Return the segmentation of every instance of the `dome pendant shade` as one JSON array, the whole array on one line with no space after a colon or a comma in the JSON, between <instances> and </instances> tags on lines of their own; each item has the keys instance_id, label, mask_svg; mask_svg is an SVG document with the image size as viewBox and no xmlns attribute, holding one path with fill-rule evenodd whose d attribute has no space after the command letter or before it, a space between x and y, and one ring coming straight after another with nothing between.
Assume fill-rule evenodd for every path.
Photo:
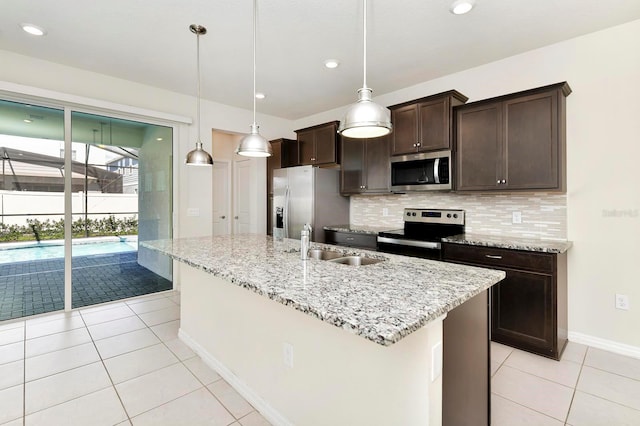
<instances>
[{"instance_id":1,"label":"dome pendant shade","mask_svg":"<svg viewBox=\"0 0 640 426\"><path fill-rule=\"evenodd\" d=\"M257 0L253 0L253 124L250 126L252 131L241 140L235 152L241 156L254 157L270 157L273 153L271 145L268 141L259 134L259 127L256 123L256 43L257 9Z\"/></svg>"},{"instance_id":2,"label":"dome pendant shade","mask_svg":"<svg viewBox=\"0 0 640 426\"><path fill-rule=\"evenodd\" d=\"M348 108L343 119L340 123L338 133L346 137L353 138L373 138L383 136L389 134L392 130L391 115L390 110L377 104L371 100L372 89L364 87L358 90L359 100Z\"/></svg>"},{"instance_id":3,"label":"dome pendant shade","mask_svg":"<svg viewBox=\"0 0 640 426\"><path fill-rule=\"evenodd\" d=\"M208 166L213 165L213 160L210 154L205 151L202 146L202 142L196 142L196 148L188 153L185 160L186 164L194 166Z\"/></svg>"},{"instance_id":4,"label":"dome pendant shade","mask_svg":"<svg viewBox=\"0 0 640 426\"><path fill-rule=\"evenodd\" d=\"M197 109L197 137L196 148L188 153L185 159L185 163L190 166L208 166L213 165L213 160L211 155L203 149L203 145L201 141L200 132L201 119L200 110L201 95L200 90L200 36L207 34L207 29L200 25L193 24L188 27L192 33L196 35L197 59L197 101L196 105Z\"/></svg>"},{"instance_id":5,"label":"dome pendant shade","mask_svg":"<svg viewBox=\"0 0 640 426\"><path fill-rule=\"evenodd\" d=\"M358 90L358 101L347 109L344 119L341 122L338 129L338 133L345 137L354 138L373 138L383 136L389 134L392 130L391 115L390 110L377 104L372 101L372 91L367 85L367 0L363 0L363 84L362 88Z\"/></svg>"},{"instance_id":6,"label":"dome pendant shade","mask_svg":"<svg viewBox=\"0 0 640 426\"><path fill-rule=\"evenodd\" d=\"M272 148L269 142L258 133L259 126L255 124L251 124L251 133L242 138L236 150L236 153L243 156L252 157L268 157L272 155Z\"/></svg>"}]
</instances>

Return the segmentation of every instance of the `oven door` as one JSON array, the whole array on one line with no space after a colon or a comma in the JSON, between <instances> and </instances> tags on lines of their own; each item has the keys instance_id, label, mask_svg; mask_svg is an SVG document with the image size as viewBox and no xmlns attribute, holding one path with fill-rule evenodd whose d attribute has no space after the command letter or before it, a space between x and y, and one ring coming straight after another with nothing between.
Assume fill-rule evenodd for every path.
<instances>
[{"instance_id":1,"label":"oven door","mask_svg":"<svg viewBox=\"0 0 640 426\"><path fill-rule=\"evenodd\" d=\"M389 237L385 236L378 236L377 240L378 244L378 251L386 253L415 257L434 260L441 260L441 243L437 242L424 241Z\"/></svg>"}]
</instances>

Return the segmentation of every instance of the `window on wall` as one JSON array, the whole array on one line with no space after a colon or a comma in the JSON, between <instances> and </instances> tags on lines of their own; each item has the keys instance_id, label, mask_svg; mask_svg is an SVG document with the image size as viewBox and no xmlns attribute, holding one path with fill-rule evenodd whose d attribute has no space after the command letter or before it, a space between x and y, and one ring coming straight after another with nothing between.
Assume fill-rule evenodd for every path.
<instances>
[{"instance_id":1,"label":"window on wall","mask_svg":"<svg viewBox=\"0 0 640 426\"><path fill-rule=\"evenodd\" d=\"M170 259L138 247L139 241L172 237L172 127L75 111L71 112L71 149L66 153L64 129L64 110L4 100L0 100L0 153L2 157L2 180L0 188L0 320L25 316L63 309L65 305L65 288L70 296L68 306L79 307L173 288ZM71 274L65 280L65 254L71 253ZM65 225L71 222L71 239L65 241ZM71 199L71 209L65 209L65 195ZM69 170L64 165L71 163Z\"/></svg>"}]
</instances>

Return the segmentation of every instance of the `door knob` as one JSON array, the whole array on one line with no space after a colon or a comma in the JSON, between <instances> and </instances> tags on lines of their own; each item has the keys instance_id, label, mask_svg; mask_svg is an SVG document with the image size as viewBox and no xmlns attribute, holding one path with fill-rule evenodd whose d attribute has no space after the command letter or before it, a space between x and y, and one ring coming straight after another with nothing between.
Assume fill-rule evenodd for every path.
<instances>
[{"instance_id":1,"label":"door knob","mask_svg":"<svg viewBox=\"0 0 640 426\"><path fill-rule=\"evenodd\" d=\"M224 215L219 217L222 219L225 219L227 217Z\"/></svg>"},{"instance_id":2,"label":"door knob","mask_svg":"<svg viewBox=\"0 0 640 426\"><path fill-rule=\"evenodd\" d=\"M235 220L239 219L239 216L235 216L234 219L237 219Z\"/></svg>"}]
</instances>

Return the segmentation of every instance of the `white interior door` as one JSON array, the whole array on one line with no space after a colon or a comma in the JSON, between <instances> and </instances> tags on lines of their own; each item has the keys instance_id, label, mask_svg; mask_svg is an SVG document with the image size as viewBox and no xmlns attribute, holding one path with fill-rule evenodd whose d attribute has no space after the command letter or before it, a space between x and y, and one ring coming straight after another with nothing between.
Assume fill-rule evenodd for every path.
<instances>
[{"instance_id":1,"label":"white interior door","mask_svg":"<svg viewBox=\"0 0 640 426\"><path fill-rule=\"evenodd\" d=\"M231 163L227 160L215 160L213 167L212 199L213 201L213 235L226 235L231 233L231 214L230 210L231 204Z\"/></svg>"},{"instance_id":2,"label":"white interior door","mask_svg":"<svg viewBox=\"0 0 640 426\"><path fill-rule=\"evenodd\" d=\"M250 233L252 228L251 201L250 196L252 192L251 171L252 161L248 159L234 162L234 234L245 233Z\"/></svg>"}]
</instances>

